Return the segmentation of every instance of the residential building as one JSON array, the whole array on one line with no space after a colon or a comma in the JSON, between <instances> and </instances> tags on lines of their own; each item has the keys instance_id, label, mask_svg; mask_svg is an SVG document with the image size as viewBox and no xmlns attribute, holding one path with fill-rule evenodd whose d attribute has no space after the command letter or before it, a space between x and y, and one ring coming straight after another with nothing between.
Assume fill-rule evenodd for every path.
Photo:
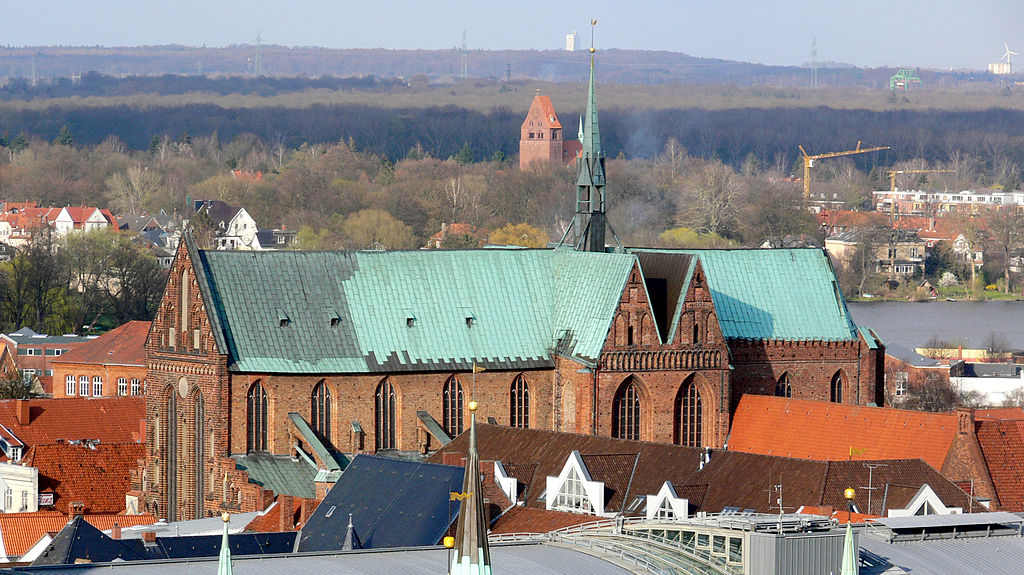
<instances>
[{"instance_id":1,"label":"residential building","mask_svg":"<svg viewBox=\"0 0 1024 575\"><path fill-rule=\"evenodd\" d=\"M94 399L75 398L49 399L0 400L0 447L3 457L18 463L32 446L90 442L97 444L145 443L145 402L143 397L106 397Z\"/></svg>"},{"instance_id":2,"label":"residential building","mask_svg":"<svg viewBox=\"0 0 1024 575\"><path fill-rule=\"evenodd\" d=\"M729 441L730 450L815 460L848 459L852 461L919 457L992 510L1024 511L1024 493L1017 478L1019 445L1024 445L1024 412L1020 408L987 410L960 408L948 413L933 413L877 407L841 405L749 395L742 398L735 414ZM968 507L964 511L977 511Z\"/></svg>"},{"instance_id":3,"label":"residential building","mask_svg":"<svg viewBox=\"0 0 1024 575\"><path fill-rule=\"evenodd\" d=\"M827 238L825 242L825 247L829 254L839 265L846 266L853 265L853 257L861 245L868 245L873 253L871 261L875 272L901 277L923 274L926 256L926 243L912 230L879 228L867 229L861 228L843 232Z\"/></svg>"},{"instance_id":4,"label":"residential building","mask_svg":"<svg viewBox=\"0 0 1024 575\"><path fill-rule=\"evenodd\" d=\"M974 190L965 190L957 192L946 190L879 190L873 192L876 211L909 215L930 216L952 213L978 214L994 208L1014 206L1019 210L1024 210L1024 192L1010 192L995 190L978 191Z\"/></svg>"},{"instance_id":5,"label":"residential building","mask_svg":"<svg viewBox=\"0 0 1024 575\"><path fill-rule=\"evenodd\" d=\"M931 385L942 386L949 385L950 379L950 366L936 359L924 356L910 349L894 343L889 343L886 347L886 362L885 385L887 403L898 405L912 393L921 392L924 387Z\"/></svg>"},{"instance_id":6,"label":"residential building","mask_svg":"<svg viewBox=\"0 0 1024 575\"><path fill-rule=\"evenodd\" d=\"M258 250L262 249L257 237L258 227L255 221L244 208L231 205L219 200L198 200L194 203L196 218L207 221L210 226L212 235L211 242L213 247L220 250Z\"/></svg>"},{"instance_id":7,"label":"residential building","mask_svg":"<svg viewBox=\"0 0 1024 575\"><path fill-rule=\"evenodd\" d=\"M34 467L16 464L8 460L0 463L0 513L10 513L33 512L37 511L40 503L38 477L38 469Z\"/></svg>"},{"instance_id":8,"label":"residential building","mask_svg":"<svg viewBox=\"0 0 1024 575\"><path fill-rule=\"evenodd\" d=\"M50 508L69 516L85 513L98 514L106 513L115 514L125 512L138 515L137 510L127 510L125 494L129 489L130 472L144 455L145 447L144 443L104 443L99 440L86 440L81 442L54 444L37 444L28 449L21 463L38 469L38 490L43 507Z\"/></svg>"},{"instance_id":9,"label":"residential building","mask_svg":"<svg viewBox=\"0 0 1024 575\"><path fill-rule=\"evenodd\" d=\"M852 484L859 488L852 502L865 514L875 517L917 513L926 505L955 514L983 508L960 487L947 479L925 462L916 458L882 459L868 457L853 461L846 456L824 461L814 461L730 451L710 450L601 437L477 424L478 450L489 481L502 490L510 503L502 508L494 527L495 532L510 532L503 524L507 517L519 531L544 532L571 524L564 513L577 514L576 524L593 521L595 517L642 517L649 521L682 519L690 516L718 513L727 508L745 509L759 513L778 513L777 498L782 497L788 509L810 506L831 511L847 509L844 490ZM468 439L465 433L430 457L429 462L459 464L466 454ZM887 498L873 497L883 490Z\"/></svg>"},{"instance_id":10,"label":"residential building","mask_svg":"<svg viewBox=\"0 0 1024 575\"><path fill-rule=\"evenodd\" d=\"M140 525L150 525L156 522L155 518L149 515L103 514L86 514L73 519L62 513L49 510L29 513L0 513L0 562L13 562L26 563L31 562L44 553L55 535L66 527L69 521L84 521L98 529L109 530L116 524L119 528Z\"/></svg>"},{"instance_id":11,"label":"residential building","mask_svg":"<svg viewBox=\"0 0 1024 575\"><path fill-rule=\"evenodd\" d=\"M0 339L8 349L12 350L17 370L28 380L38 377L42 383L44 391L48 394L52 393L53 360L83 344L95 338L97 336L81 336L73 334L59 335L53 335L39 334L28 328L24 328L9 334L0 334Z\"/></svg>"},{"instance_id":12,"label":"residential building","mask_svg":"<svg viewBox=\"0 0 1024 575\"><path fill-rule=\"evenodd\" d=\"M145 343L151 323L144 321L131 321L81 345L70 351L51 360L54 384L52 394L54 398L69 397L144 396L146 379Z\"/></svg>"}]
</instances>

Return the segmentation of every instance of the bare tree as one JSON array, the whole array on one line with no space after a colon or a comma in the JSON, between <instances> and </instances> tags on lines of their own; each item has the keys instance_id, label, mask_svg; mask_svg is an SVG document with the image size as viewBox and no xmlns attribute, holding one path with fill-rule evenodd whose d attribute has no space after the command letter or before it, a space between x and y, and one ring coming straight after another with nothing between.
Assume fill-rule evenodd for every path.
<instances>
[{"instance_id":1,"label":"bare tree","mask_svg":"<svg viewBox=\"0 0 1024 575\"><path fill-rule=\"evenodd\" d=\"M142 213L150 199L158 192L161 184L161 175L147 166L136 164L127 168L124 173L118 172L107 178L106 185L111 194L115 207L125 213L134 214Z\"/></svg>"}]
</instances>

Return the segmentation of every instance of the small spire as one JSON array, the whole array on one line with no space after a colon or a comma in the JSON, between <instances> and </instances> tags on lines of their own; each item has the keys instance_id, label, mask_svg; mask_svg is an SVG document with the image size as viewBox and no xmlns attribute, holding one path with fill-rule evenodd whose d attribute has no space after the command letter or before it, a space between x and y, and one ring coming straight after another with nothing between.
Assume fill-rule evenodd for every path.
<instances>
[{"instance_id":1,"label":"small spire","mask_svg":"<svg viewBox=\"0 0 1024 575\"><path fill-rule=\"evenodd\" d=\"M848 522L846 528L840 575L859 575L859 563L858 559L859 553L857 547L854 542L854 538L851 523Z\"/></svg>"},{"instance_id":2,"label":"small spire","mask_svg":"<svg viewBox=\"0 0 1024 575\"><path fill-rule=\"evenodd\" d=\"M230 514L224 512L221 517L224 525L218 566L217 575L232 575L231 556L229 546L229 533Z\"/></svg>"},{"instance_id":3,"label":"small spire","mask_svg":"<svg viewBox=\"0 0 1024 575\"><path fill-rule=\"evenodd\" d=\"M455 545L456 551L452 560L450 575L492 575L483 504L482 483L480 476L475 424L475 413L479 405L475 400L471 400L468 405L471 415L469 447L464 477L457 528Z\"/></svg>"},{"instance_id":4,"label":"small spire","mask_svg":"<svg viewBox=\"0 0 1024 575\"><path fill-rule=\"evenodd\" d=\"M358 536L355 532L352 520L352 512L349 515L349 520L345 537L342 548L343 551L350 551L356 549L361 549L361 543Z\"/></svg>"}]
</instances>

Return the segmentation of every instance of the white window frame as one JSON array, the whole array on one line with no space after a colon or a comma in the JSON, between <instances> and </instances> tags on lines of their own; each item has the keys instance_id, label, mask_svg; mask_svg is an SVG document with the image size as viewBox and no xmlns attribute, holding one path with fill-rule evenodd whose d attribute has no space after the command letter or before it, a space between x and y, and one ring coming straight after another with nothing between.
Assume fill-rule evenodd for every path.
<instances>
[{"instance_id":1,"label":"white window frame","mask_svg":"<svg viewBox=\"0 0 1024 575\"><path fill-rule=\"evenodd\" d=\"M133 396L142 395L142 388L141 381L137 378L131 378L131 395Z\"/></svg>"},{"instance_id":2,"label":"white window frame","mask_svg":"<svg viewBox=\"0 0 1024 575\"><path fill-rule=\"evenodd\" d=\"M84 397L88 397L90 388L89 385L89 377L84 375L79 376L79 395Z\"/></svg>"},{"instance_id":3,"label":"white window frame","mask_svg":"<svg viewBox=\"0 0 1024 575\"><path fill-rule=\"evenodd\" d=\"M559 475L546 477L546 488L547 498L545 502L546 509L590 514L598 516L614 516L614 513L606 513L604 497L605 487L603 482L592 480L579 452L574 450L569 456Z\"/></svg>"},{"instance_id":4,"label":"white window frame","mask_svg":"<svg viewBox=\"0 0 1024 575\"><path fill-rule=\"evenodd\" d=\"M128 383L127 378L123 377L119 377L117 380L117 392L119 396L126 396L128 392Z\"/></svg>"},{"instance_id":5,"label":"white window frame","mask_svg":"<svg viewBox=\"0 0 1024 575\"><path fill-rule=\"evenodd\" d=\"M93 393L92 396L99 397L103 395L103 381L102 377L98 376L94 376L92 379L93 389L92 388Z\"/></svg>"},{"instance_id":6,"label":"white window frame","mask_svg":"<svg viewBox=\"0 0 1024 575\"><path fill-rule=\"evenodd\" d=\"M76 396L77 378L73 375L66 375L66 395L71 396Z\"/></svg>"}]
</instances>

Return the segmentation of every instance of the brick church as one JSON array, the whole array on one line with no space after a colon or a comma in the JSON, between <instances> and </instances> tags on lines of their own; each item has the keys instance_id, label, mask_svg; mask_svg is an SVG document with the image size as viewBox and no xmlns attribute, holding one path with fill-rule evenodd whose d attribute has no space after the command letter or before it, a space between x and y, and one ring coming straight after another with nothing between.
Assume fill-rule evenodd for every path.
<instances>
[{"instance_id":1,"label":"brick church","mask_svg":"<svg viewBox=\"0 0 1024 575\"><path fill-rule=\"evenodd\" d=\"M180 245L147 342L147 457L134 476L130 498L142 510L173 521L266 507L276 492L315 497L345 461L338 453L435 450L468 427L468 400L480 400L479 416L496 424L717 448L725 444L732 414L743 394L777 395L861 405L882 402L883 346L871 331L855 325L838 290L828 258L819 250L669 250L606 248L604 157L600 145L592 60L590 90L578 164L577 215L557 248L390 252L235 252L200 250L189 234Z\"/></svg>"},{"instance_id":2,"label":"brick church","mask_svg":"<svg viewBox=\"0 0 1024 575\"><path fill-rule=\"evenodd\" d=\"M581 149L581 142L577 140L566 140L564 131L549 97L538 92L535 97L521 127L521 136L519 148L519 164L521 170L529 169L530 165L544 167L564 167L574 163Z\"/></svg>"}]
</instances>

